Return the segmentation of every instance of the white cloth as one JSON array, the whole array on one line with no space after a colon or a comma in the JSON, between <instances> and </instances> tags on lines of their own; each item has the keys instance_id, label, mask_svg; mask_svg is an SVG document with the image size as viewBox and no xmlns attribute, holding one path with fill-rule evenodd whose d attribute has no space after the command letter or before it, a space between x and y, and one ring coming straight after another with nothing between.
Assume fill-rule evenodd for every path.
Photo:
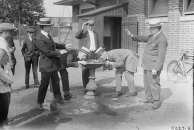
<instances>
[{"instance_id":1,"label":"white cloth","mask_svg":"<svg viewBox=\"0 0 194 130\"><path fill-rule=\"evenodd\" d=\"M46 31L42 30L41 29L41 33L49 39L48 33Z\"/></svg>"},{"instance_id":2,"label":"white cloth","mask_svg":"<svg viewBox=\"0 0 194 130\"><path fill-rule=\"evenodd\" d=\"M28 36L30 41L32 41L32 37L30 35Z\"/></svg>"},{"instance_id":3,"label":"white cloth","mask_svg":"<svg viewBox=\"0 0 194 130\"><path fill-rule=\"evenodd\" d=\"M94 32L89 30L88 33L89 31L90 43L90 49L91 51L95 51L96 49L95 41Z\"/></svg>"},{"instance_id":4,"label":"white cloth","mask_svg":"<svg viewBox=\"0 0 194 130\"><path fill-rule=\"evenodd\" d=\"M0 37L0 48L5 50L5 51L9 52L8 49L8 44L6 40L2 37Z\"/></svg>"}]
</instances>

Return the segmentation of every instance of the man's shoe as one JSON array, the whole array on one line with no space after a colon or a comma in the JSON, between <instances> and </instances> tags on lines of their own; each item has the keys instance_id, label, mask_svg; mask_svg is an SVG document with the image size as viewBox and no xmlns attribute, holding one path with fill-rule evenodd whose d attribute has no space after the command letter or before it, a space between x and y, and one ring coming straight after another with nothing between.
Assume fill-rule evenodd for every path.
<instances>
[{"instance_id":1,"label":"man's shoe","mask_svg":"<svg viewBox=\"0 0 194 130\"><path fill-rule=\"evenodd\" d=\"M153 103L154 102L153 99L143 99L141 100L140 101L140 102L147 103Z\"/></svg>"},{"instance_id":2,"label":"man's shoe","mask_svg":"<svg viewBox=\"0 0 194 130\"><path fill-rule=\"evenodd\" d=\"M25 85L26 89L30 88L30 86L29 85Z\"/></svg>"},{"instance_id":3,"label":"man's shoe","mask_svg":"<svg viewBox=\"0 0 194 130\"><path fill-rule=\"evenodd\" d=\"M162 102L160 101L154 101L152 107L153 109L157 109L161 107Z\"/></svg>"},{"instance_id":4,"label":"man's shoe","mask_svg":"<svg viewBox=\"0 0 194 130\"><path fill-rule=\"evenodd\" d=\"M124 94L120 91L118 92L116 92L114 96L113 94L113 98L118 98Z\"/></svg>"},{"instance_id":5,"label":"man's shoe","mask_svg":"<svg viewBox=\"0 0 194 130\"><path fill-rule=\"evenodd\" d=\"M128 92L125 96L125 97L136 96L137 96L138 93L135 91L133 92Z\"/></svg>"},{"instance_id":6,"label":"man's shoe","mask_svg":"<svg viewBox=\"0 0 194 130\"><path fill-rule=\"evenodd\" d=\"M64 100L68 101L69 100L72 98L72 94L70 93L66 93L68 94L64 94Z\"/></svg>"},{"instance_id":7,"label":"man's shoe","mask_svg":"<svg viewBox=\"0 0 194 130\"><path fill-rule=\"evenodd\" d=\"M41 104L38 104L38 109L40 110L44 110L43 103L39 103Z\"/></svg>"},{"instance_id":8,"label":"man's shoe","mask_svg":"<svg viewBox=\"0 0 194 130\"><path fill-rule=\"evenodd\" d=\"M50 104L50 111L57 111L58 110L57 105L57 104L53 102L53 103Z\"/></svg>"}]
</instances>

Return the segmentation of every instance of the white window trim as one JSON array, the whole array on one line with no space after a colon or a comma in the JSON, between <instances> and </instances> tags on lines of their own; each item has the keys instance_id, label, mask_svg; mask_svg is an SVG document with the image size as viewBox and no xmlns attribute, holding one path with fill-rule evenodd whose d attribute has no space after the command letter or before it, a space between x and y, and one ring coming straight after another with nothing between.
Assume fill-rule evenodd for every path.
<instances>
[{"instance_id":1,"label":"white window trim","mask_svg":"<svg viewBox=\"0 0 194 130\"><path fill-rule=\"evenodd\" d=\"M180 17L180 21L194 21L194 15L185 15Z\"/></svg>"},{"instance_id":2,"label":"white window trim","mask_svg":"<svg viewBox=\"0 0 194 130\"><path fill-rule=\"evenodd\" d=\"M186 15L194 14L194 10L192 11L185 11L188 9L185 9L185 4L186 0L183 0L183 14Z\"/></svg>"}]
</instances>

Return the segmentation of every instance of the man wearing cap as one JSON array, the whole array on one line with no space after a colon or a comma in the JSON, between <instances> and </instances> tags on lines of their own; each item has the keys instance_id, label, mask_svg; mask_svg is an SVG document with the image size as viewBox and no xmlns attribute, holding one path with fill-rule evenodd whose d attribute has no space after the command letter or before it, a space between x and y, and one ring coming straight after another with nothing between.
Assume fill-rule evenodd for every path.
<instances>
[{"instance_id":1,"label":"man wearing cap","mask_svg":"<svg viewBox=\"0 0 194 130\"><path fill-rule=\"evenodd\" d=\"M6 23L0 23L0 128L5 125L7 124L7 117L9 109L10 99L11 91L11 87L10 89L12 82L13 84L13 75L11 70L10 59L10 54L8 48L8 44L6 40L6 38L11 37L12 33L12 31L16 28L12 25L14 24Z\"/></svg>"},{"instance_id":2,"label":"man wearing cap","mask_svg":"<svg viewBox=\"0 0 194 130\"><path fill-rule=\"evenodd\" d=\"M39 86L38 75L37 69L38 67L39 52L38 51L34 44L36 44L32 41L34 41L33 36L34 31L35 33L35 29L31 27L28 27L26 31L27 31L27 35L23 42L23 45L21 50L23 57L24 55L25 71L26 69L25 76L25 84L26 88L29 88L29 78L31 66L32 65L33 76L34 80L34 87L38 87Z\"/></svg>"},{"instance_id":3,"label":"man wearing cap","mask_svg":"<svg viewBox=\"0 0 194 130\"><path fill-rule=\"evenodd\" d=\"M35 45L40 53L39 68L39 69L41 73L41 82L38 93L38 102L39 106L42 110L43 106L43 104L46 94L49 83L50 79L51 80L53 92L54 94L55 100L60 103L62 102L62 99L60 91L59 82L58 71L60 67L60 62L59 58L61 57L61 54L63 54L67 52L65 49L69 49L63 44L59 44L55 43L49 33L50 33L51 27L52 26L50 18L40 18L40 21L37 23L40 27L40 31L36 33L35 40ZM56 50L56 48L61 49L63 49L64 50Z\"/></svg>"},{"instance_id":4,"label":"man wearing cap","mask_svg":"<svg viewBox=\"0 0 194 130\"><path fill-rule=\"evenodd\" d=\"M99 43L98 34L93 30L94 24L94 20L90 19L92 20L88 20L87 22L83 23L82 28L79 32L76 33L76 38L79 39L80 39L80 43L83 50L86 49L90 51L94 51L99 48L100 44ZM82 75L83 87L86 88L86 86L89 81L89 69L83 66L82 69ZM82 60L88 58L84 55L79 55L79 59Z\"/></svg>"},{"instance_id":5,"label":"man wearing cap","mask_svg":"<svg viewBox=\"0 0 194 130\"><path fill-rule=\"evenodd\" d=\"M105 68L106 66L109 67L114 68L117 70L115 71L116 95L113 97L117 98L121 96L122 94L121 86L122 84L122 77L124 73L125 77L125 78L127 82L129 91L126 95L127 96L136 96L137 94L136 87L135 89L134 82L134 73L137 72L137 68L138 60L136 53L131 50L127 49L115 49L105 52L104 51L100 57L100 60L105 61L106 61Z\"/></svg>"},{"instance_id":6,"label":"man wearing cap","mask_svg":"<svg viewBox=\"0 0 194 130\"><path fill-rule=\"evenodd\" d=\"M126 30L129 36L134 40L147 43L145 47L144 52L142 59L142 66L144 70L144 79L145 95L146 99L142 102L147 103L151 103L153 104L152 108L154 109L158 109L161 105L160 92L160 74L162 70L167 48L168 42L167 44L167 39L163 33L161 29L161 23L157 20L153 19L155 20L150 20L149 24L150 26L150 35L146 36L135 36L128 30Z\"/></svg>"}]
</instances>

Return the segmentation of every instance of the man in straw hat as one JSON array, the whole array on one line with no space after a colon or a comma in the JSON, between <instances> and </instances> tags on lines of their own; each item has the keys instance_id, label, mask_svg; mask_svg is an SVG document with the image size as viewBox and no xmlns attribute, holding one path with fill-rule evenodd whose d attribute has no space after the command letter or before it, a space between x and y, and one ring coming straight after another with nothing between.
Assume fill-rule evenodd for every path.
<instances>
[{"instance_id":1,"label":"man in straw hat","mask_svg":"<svg viewBox=\"0 0 194 130\"><path fill-rule=\"evenodd\" d=\"M79 52L78 56L80 60L87 59L87 52L96 51L99 47L100 46L99 42L98 35L94 30L94 25L95 23L93 19L91 19L89 20L84 23L83 22L82 29L76 33L76 38L79 39L80 39L80 43L82 48L81 49L80 54ZM83 87L86 88L86 86L89 81L89 69L83 66L82 69L82 73ZM81 52L84 52L82 51L86 52L85 54Z\"/></svg>"},{"instance_id":2,"label":"man in straw hat","mask_svg":"<svg viewBox=\"0 0 194 130\"><path fill-rule=\"evenodd\" d=\"M24 55L25 71L26 69L25 76L25 84L26 88L29 88L29 78L31 66L32 65L33 76L34 80L34 87L38 87L39 86L38 75L37 69L38 67L39 52L38 51L34 44L33 33L34 35L35 29L32 27L27 27L26 31L27 33L27 35L23 42L22 48L21 50L23 57Z\"/></svg>"},{"instance_id":3,"label":"man in straw hat","mask_svg":"<svg viewBox=\"0 0 194 130\"><path fill-rule=\"evenodd\" d=\"M152 108L154 109L158 109L161 105L160 91L160 74L162 70L167 48L168 42L167 44L167 39L163 33L161 29L161 25L160 21L156 19L153 19L149 21L150 31L150 35L146 36L135 36L128 30L126 30L129 36L134 40L147 43L145 47L144 52L142 59L142 66L144 70L144 79L145 95L146 99L142 101L145 103L151 103L153 104Z\"/></svg>"},{"instance_id":4,"label":"man in straw hat","mask_svg":"<svg viewBox=\"0 0 194 130\"><path fill-rule=\"evenodd\" d=\"M10 101L10 97L11 91L10 87L13 82L13 75L11 70L10 61L10 56L8 48L8 44L6 40L6 38L7 38L11 37L13 29L14 31L15 29L15 28L13 24L7 23L0 23L0 127L4 126L7 122L7 118L9 107Z\"/></svg>"},{"instance_id":5,"label":"man in straw hat","mask_svg":"<svg viewBox=\"0 0 194 130\"><path fill-rule=\"evenodd\" d=\"M70 49L63 44L59 44L55 43L49 33L50 33L51 27L53 25L51 22L50 18L40 18L39 22L37 23L40 27L40 31L36 33L35 40L35 45L39 51L40 52L39 69L41 73L41 82L38 93L38 103L40 108L42 109L47 90L49 83L50 79L51 80L53 92L54 93L55 101L59 103L63 103L60 90L59 83L58 71L60 67L60 62L59 58L60 58L62 54L67 53L67 50ZM56 50L56 48L61 49L63 50Z\"/></svg>"}]
</instances>

